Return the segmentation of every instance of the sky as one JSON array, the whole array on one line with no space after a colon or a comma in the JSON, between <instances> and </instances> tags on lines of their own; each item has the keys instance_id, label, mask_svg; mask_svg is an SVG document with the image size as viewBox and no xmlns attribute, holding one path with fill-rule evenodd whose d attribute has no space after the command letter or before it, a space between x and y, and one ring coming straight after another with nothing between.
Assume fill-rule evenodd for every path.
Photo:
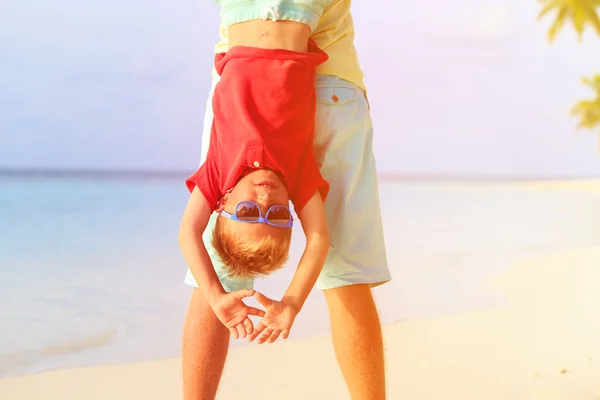
<instances>
[{"instance_id":1,"label":"sky","mask_svg":"<svg viewBox=\"0 0 600 400\"><path fill-rule=\"evenodd\" d=\"M539 3L534 0L433 0L425 2L400 0L383 2L353 1L353 11L356 27L356 44L365 76L375 129L375 153L379 170L384 173L518 177L600 177L599 134L578 130L568 111L576 101L593 95L580 82L580 78L600 71L600 39L588 33L580 43L569 28L550 46L544 37L549 22L536 22ZM0 168L48 168L162 170L194 171L199 162L203 116L209 87L214 44L218 39L218 5L212 1L182 0L176 3L159 0L53 0L3 0L0 4Z\"/></svg>"}]
</instances>

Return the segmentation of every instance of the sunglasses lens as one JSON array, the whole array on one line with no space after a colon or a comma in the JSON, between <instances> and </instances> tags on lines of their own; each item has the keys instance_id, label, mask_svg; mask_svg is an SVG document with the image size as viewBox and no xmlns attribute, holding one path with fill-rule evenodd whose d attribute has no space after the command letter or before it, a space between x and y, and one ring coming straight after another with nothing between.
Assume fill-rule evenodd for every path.
<instances>
[{"instance_id":1,"label":"sunglasses lens","mask_svg":"<svg viewBox=\"0 0 600 400\"><path fill-rule=\"evenodd\" d=\"M238 219L242 221L259 221L260 211L257 205L249 202L242 202L237 206L236 213Z\"/></svg>"},{"instance_id":2,"label":"sunglasses lens","mask_svg":"<svg viewBox=\"0 0 600 400\"><path fill-rule=\"evenodd\" d=\"M287 225L291 219L291 215L290 211L287 207L279 206L273 206L269 211L267 216L267 220L274 225L283 226Z\"/></svg>"}]
</instances>

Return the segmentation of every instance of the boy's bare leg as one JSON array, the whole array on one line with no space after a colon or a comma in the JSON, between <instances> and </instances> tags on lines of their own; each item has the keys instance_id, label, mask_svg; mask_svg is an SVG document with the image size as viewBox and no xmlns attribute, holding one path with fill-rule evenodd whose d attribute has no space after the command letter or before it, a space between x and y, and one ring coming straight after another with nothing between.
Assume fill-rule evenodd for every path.
<instances>
[{"instance_id":1,"label":"boy's bare leg","mask_svg":"<svg viewBox=\"0 0 600 400\"><path fill-rule=\"evenodd\" d=\"M214 400L227 356L229 343L230 332L216 317L199 289L194 289L187 313L183 333L182 369L183 377L183 400Z\"/></svg>"},{"instance_id":2,"label":"boy's bare leg","mask_svg":"<svg viewBox=\"0 0 600 400\"><path fill-rule=\"evenodd\" d=\"M329 309L333 343L337 359L341 369L352 400L385 400L385 369L382 333L378 314L369 285L361 284L326 290L324 291Z\"/></svg>"}]
</instances>

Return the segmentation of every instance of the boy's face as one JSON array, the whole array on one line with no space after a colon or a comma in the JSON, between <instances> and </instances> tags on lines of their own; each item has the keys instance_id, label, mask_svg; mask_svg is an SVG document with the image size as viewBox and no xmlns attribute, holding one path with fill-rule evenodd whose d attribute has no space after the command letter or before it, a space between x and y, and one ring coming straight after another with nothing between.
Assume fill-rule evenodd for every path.
<instances>
[{"instance_id":1,"label":"boy's face","mask_svg":"<svg viewBox=\"0 0 600 400\"><path fill-rule=\"evenodd\" d=\"M234 188L222 198L218 211L223 209L232 215L235 211L235 206L242 201L251 201L259 205L264 217L271 206L278 205L289 207L289 197L287 189L279 177L274 171L266 169L261 169L252 172L240 179ZM281 234L285 229L264 224L250 224L237 221L229 221L236 224L236 229L241 233L255 234L260 236Z\"/></svg>"}]
</instances>

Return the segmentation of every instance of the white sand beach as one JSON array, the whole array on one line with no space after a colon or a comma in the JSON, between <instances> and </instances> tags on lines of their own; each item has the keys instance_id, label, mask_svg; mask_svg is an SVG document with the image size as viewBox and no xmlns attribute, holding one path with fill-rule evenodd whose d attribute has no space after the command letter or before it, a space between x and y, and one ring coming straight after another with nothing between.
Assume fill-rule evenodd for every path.
<instances>
[{"instance_id":1,"label":"white sand beach","mask_svg":"<svg viewBox=\"0 0 600 400\"><path fill-rule=\"evenodd\" d=\"M510 269L489 281L489 290L506 296L509 306L424 319L415 319L384 327L388 370L389 399L431 400L448 399L473 400L600 400L600 246L586 246L517 260ZM329 338L323 337L259 346L252 346L232 349L219 395L219 399L329 399L348 399L343 380L337 368ZM137 364L91 367L62 370L0 380L0 400L130 399L181 399L179 360L169 359Z\"/></svg>"},{"instance_id":2,"label":"white sand beach","mask_svg":"<svg viewBox=\"0 0 600 400\"><path fill-rule=\"evenodd\" d=\"M525 185L531 188L538 189L568 191L579 191L600 193L600 180L596 179L577 179L572 180L555 180L531 182L526 182Z\"/></svg>"}]
</instances>

